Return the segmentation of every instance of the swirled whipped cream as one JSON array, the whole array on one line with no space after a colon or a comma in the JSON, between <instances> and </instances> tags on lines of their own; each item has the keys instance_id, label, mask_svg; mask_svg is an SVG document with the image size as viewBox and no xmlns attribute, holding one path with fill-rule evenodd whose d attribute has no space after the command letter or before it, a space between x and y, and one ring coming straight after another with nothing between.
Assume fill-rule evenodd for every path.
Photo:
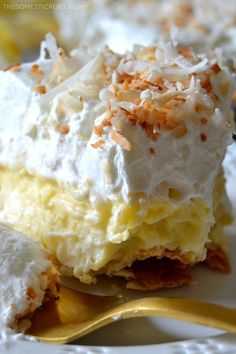
<instances>
[{"instance_id":1,"label":"swirled whipped cream","mask_svg":"<svg viewBox=\"0 0 236 354\"><path fill-rule=\"evenodd\" d=\"M226 147L231 141L233 126L233 118L230 106L233 87L231 74L224 64L223 58L212 54L211 57L198 56L190 49L177 49L171 40L161 40L157 46L153 47L136 46L133 51L122 55L116 54L107 47L94 54L77 50L68 55L56 46L54 39L48 34L47 41L43 43L40 58L33 63L22 64L0 72L0 164L12 169L25 170L31 174L56 180L60 185L72 187L74 195L89 195L90 201L96 203L106 200L123 200L127 202L139 194L149 198L158 194L165 198L170 187L181 192L181 200L193 197L205 197L211 204L212 190L215 178L219 171Z\"/></svg>"},{"instance_id":2,"label":"swirled whipped cream","mask_svg":"<svg viewBox=\"0 0 236 354\"><path fill-rule=\"evenodd\" d=\"M30 323L29 320L34 310L42 304L47 289L53 289L55 282L56 270L48 258L48 254L43 249L37 241L33 240L18 232L0 223L0 291L1 295L0 300L0 328L10 327L21 331L27 329Z\"/></svg>"}]
</instances>

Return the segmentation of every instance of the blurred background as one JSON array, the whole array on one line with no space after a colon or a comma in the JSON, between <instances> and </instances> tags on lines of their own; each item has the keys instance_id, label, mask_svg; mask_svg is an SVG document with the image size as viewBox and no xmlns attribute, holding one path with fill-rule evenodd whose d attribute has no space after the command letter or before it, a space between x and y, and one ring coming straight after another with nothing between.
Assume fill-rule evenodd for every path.
<instances>
[{"instance_id":1,"label":"blurred background","mask_svg":"<svg viewBox=\"0 0 236 354\"><path fill-rule=\"evenodd\" d=\"M43 9L30 7L31 6L40 4L45 5L53 5L54 1L47 0L35 1L20 1L2 0L0 3L0 67L3 67L21 60L21 57L27 53L33 53L30 55L34 56L33 52L37 50L40 42L44 37L46 32L51 32L56 36L58 36L58 26L53 12L53 8L48 7Z\"/></svg>"},{"instance_id":2,"label":"blurred background","mask_svg":"<svg viewBox=\"0 0 236 354\"><path fill-rule=\"evenodd\" d=\"M36 55L41 41L47 32L53 33L61 46L68 50L78 46L87 46L91 48L98 48L105 43L109 44L113 50L123 52L127 49L131 49L134 43L151 44L158 40L161 35L171 32L180 44L186 46L191 45L199 52L205 52L217 47L222 48L226 56L232 60L232 66L236 67L236 7L235 0L120 0L42 0L38 1L32 0L0 0L0 67L19 61L22 57L27 59Z\"/></svg>"}]
</instances>

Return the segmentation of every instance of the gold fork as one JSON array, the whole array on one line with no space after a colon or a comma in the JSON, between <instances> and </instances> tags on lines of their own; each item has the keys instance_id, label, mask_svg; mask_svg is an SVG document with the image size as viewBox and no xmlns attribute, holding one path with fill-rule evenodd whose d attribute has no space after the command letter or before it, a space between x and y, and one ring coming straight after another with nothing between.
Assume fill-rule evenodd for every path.
<instances>
[{"instance_id":1,"label":"gold fork","mask_svg":"<svg viewBox=\"0 0 236 354\"><path fill-rule=\"evenodd\" d=\"M224 330L232 333L236 333L236 309L201 301L179 298L149 297L128 301L119 296L102 296L86 294L61 286L60 299L54 302L49 302L45 304L43 309L36 311L33 317L31 328L27 333L36 337L44 342L59 343L67 343L75 340L91 332L116 320L135 317L154 316L164 317L212 327Z\"/></svg>"}]
</instances>

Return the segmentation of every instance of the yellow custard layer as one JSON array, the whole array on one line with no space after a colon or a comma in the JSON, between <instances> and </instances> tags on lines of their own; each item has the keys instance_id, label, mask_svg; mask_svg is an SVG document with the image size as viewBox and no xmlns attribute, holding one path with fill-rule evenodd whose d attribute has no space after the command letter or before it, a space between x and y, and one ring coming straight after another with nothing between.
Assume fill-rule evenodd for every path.
<instances>
[{"instance_id":1,"label":"yellow custard layer","mask_svg":"<svg viewBox=\"0 0 236 354\"><path fill-rule=\"evenodd\" d=\"M64 189L55 182L42 178L32 176L25 172L16 172L1 168L0 172L0 221L7 223L16 229L38 239L55 254L62 265L73 269L74 275L85 282L92 282L95 274L100 273L114 274L137 259L143 259L155 255L161 257L166 254L166 250L173 251L172 258L176 258L185 263L193 263L204 259L206 251L206 244L212 238L219 241L219 228L214 227L214 216L206 201L200 198L193 198L181 203L176 203L174 199L166 200L160 198L150 202L134 203L129 205L124 202L108 202L100 204L96 207L92 206L87 198L77 198L73 197L70 190ZM219 201L224 191L224 181L223 176L219 175L215 193L215 208L219 218L220 228L229 221L229 216L220 205Z\"/></svg>"}]
</instances>

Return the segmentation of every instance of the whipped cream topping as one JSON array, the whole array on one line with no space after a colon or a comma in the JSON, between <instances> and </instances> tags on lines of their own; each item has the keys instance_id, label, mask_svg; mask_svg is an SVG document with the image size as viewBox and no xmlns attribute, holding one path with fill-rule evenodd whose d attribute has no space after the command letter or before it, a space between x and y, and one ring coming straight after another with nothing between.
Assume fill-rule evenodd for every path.
<instances>
[{"instance_id":1,"label":"whipped cream topping","mask_svg":"<svg viewBox=\"0 0 236 354\"><path fill-rule=\"evenodd\" d=\"M236 190L235 186L236 176L236 144L235 142L229 146L224 160L223 163L226 179L226 186L228 193L229 196L231 200L232 205L234 209L234 214L232 215L236 215L235 211L236 209Z\"/></svg>"},{"instance_id":2,"label":"whipped cream topping","mask_svg":"<svg viewBox=\"0 0 236 354\"><path fill-rule=\"evenodd\" d=\"M225 1L217 0L151 0L143 2L142 0L131 1L97 0L88 0L83 7L76 11L67 10L66 14L59 10L55 10L55 15L59 24L61 37L67 47L71 49L71 46L84 45L100 48L105 43L109 45L112 49L122 53L128 49L132 49L133 44L139 43L145 45L149 45L157 41L160 36L164 32L169 31L173 25L175 28L175 35L180 45L189 45L194 46L195 50L199 52L204 52L217 47L222 47L228 57L234 59L236 52L236 28L235 19L236 13L235 0L229 0ZM63 0L67 5L74 2L71 0Z\"/></svg>"},{"instance_id":3,"label":"whipped cream topping","mask_svg":"<svg viewBox=\"0 0 236 354\"><path fill-rule=\"evenodd\" d=\"M233 126L233 117L230 107L232 92L232 77L224 63L223 57L213 53L208 57L198 56L192 51L186 48L178 50L170 40L161 40L156 47L136 46L133 51L122 55L114 53L107 46L95 54L80 50L73 51L69 57L56 46L55 40L49 34L42 46L41 54L37 62L25 64L0 72L0 164L15 169L25 169L28 173L56 180L61 185L71 187L75 196L88 195L91 202L97 203L106 200L117 200L121 198L127 202L138 194L148 198L157 195L168 197L169 188L177 189L181 194L183 199L198 196L211 200L213 184L223 158L226 146L230 143Z\"/></svg>"},{"instance_id":4,"label":"whipped cream topping","mask_svg":"<svg viewBox=\"0 0 236 354\"><path fill-rule=\"evenodd\" d=\"M0 328L2 329L9 326L15 329L24 330L28 325L28 320L17 321L24 316L30 314L41 305L50 280L48 276L54 274L55 270L48 258L48 254L42 248L38 242L29 238L22 234L13 230L0 223L0 291L1 295L0 300Z\"/></svg>"},{"instance_id":5,"label":"whipped cream topping","mask_svg":"<svg viewBox=\"0 0 236 354\"><path fill-rule=\"evenodd\" d=\"M226 156L223 163L225 172L227 177L230 178L236 178L236 144L235 142L228 147Z\"/></svg>"}]
</instances>

